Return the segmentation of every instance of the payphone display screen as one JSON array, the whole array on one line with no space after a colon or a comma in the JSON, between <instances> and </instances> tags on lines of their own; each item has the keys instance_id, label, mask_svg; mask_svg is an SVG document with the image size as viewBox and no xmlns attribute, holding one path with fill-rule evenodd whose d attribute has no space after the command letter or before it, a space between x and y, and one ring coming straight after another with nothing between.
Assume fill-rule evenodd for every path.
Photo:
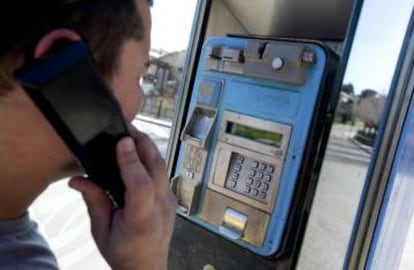
<instances>
[{"instance_id":1,"label":"payphone display screen","mask_svg":"<svg viewBox=\"0 0 414 270\"><path fill-rule=\"evenodd\" d=\"M229 123L228 127L227 128L227 133L245 138L258 142L272 146L274 146L280 148L281 144L282 144L283 136L282 134L254 128L236 123Z\"/></svg>"}]
</instances>

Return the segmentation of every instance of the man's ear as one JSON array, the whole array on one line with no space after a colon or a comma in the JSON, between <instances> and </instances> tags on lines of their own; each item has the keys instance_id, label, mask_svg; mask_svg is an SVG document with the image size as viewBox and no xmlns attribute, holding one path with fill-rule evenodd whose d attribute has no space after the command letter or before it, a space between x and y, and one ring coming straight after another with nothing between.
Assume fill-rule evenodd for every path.
<instances>
[{"instance_id":1,"label":"man's ear","mask_svg":"<svg viewBox=\"0 0 414 270\"><path fill-rule=\"evenodd\" d=\"M54 50L58 44L60 44L63 42L73 42L81 40L81 38L79 34L72 30L64 28L59 28L61 29L56 29L48 33L41 38L37 44L35 49L34 56L36 59L44 58Z\"/></svg>"}]
</instances>

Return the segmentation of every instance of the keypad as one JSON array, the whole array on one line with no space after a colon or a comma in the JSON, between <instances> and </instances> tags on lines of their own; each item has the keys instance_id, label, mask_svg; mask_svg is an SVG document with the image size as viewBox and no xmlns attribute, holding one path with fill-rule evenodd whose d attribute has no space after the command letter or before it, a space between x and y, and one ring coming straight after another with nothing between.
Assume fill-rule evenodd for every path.
<instances>
[{"instance_id":1,"label":"keypad","mask_svg":"<svg viewBox=\"0 0 414 270\"><path fill-rule=\"evenodd\" d=\"M233 153L231 157L231 161L225 185L226 188L259 201L265 201L268 196L268 192L272 183L276 166L272 164L259 160L255 160L236 153Z\"/></svg>"}]
</instances>

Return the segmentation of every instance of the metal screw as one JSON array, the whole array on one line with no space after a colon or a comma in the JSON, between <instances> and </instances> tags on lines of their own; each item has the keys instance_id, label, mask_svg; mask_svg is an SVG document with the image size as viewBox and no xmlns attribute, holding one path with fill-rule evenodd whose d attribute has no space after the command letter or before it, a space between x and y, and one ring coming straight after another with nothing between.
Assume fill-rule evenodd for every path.
<instances>
[{"instance_id":1,"label":"metal screw","mask_svg":"<svg viewBox=\"0 0 414 270\"><path fill-rule=\"evenodd\" d=\"M204 266L202 270L215 270L215 267L209 264L208 264Z\"/></svg>"},{"instance_id":2,"label":"metal screw","mask_svg":"<svg viewBox=\"0 0 414 270\"><path fill-rule=\"evenodd\" d=\"M311 51L304 51L302 55L302 61L306 63L312 63L310 64L316 63L316 56L315 52Z\"/></svg>"},{"instance_id":3,"label":"metal screw","mask_svg":"<svg viewBox=\"0 0 414 270\"><path fill-rule=\"evenodd\" d=\"M273 69L278 70L279 70L284 66L284 62L282 58L278 57L277 57L273 59L272 64Z\"/></svg>"}]
</instances>

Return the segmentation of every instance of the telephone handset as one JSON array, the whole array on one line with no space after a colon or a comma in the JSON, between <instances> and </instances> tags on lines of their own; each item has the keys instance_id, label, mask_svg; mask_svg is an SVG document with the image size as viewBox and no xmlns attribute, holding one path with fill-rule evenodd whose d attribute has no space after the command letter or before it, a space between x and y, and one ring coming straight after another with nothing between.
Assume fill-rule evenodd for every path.
<instances>
[{"instance_id":1,"label":"telephone handset","mask_svg":"<svg viewBox=\"0 0 414 270\"><path fill-rule=\"evenodd\" d=\"M97 68L85 43L80 40L69 44L62 49L43 60L38 61L17 71L15 77L26 92L80 162L88 176L96 183L109 193L115 207L124 207L124 187L116 160L116 145L119 140L129 134L119 105Z\"/></svg>"}]
</instances>

